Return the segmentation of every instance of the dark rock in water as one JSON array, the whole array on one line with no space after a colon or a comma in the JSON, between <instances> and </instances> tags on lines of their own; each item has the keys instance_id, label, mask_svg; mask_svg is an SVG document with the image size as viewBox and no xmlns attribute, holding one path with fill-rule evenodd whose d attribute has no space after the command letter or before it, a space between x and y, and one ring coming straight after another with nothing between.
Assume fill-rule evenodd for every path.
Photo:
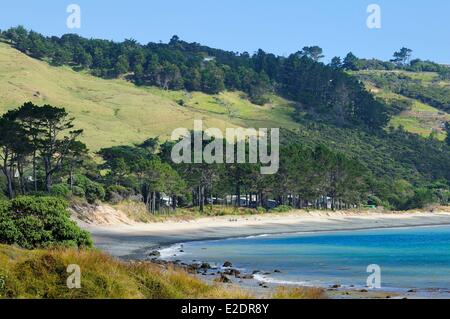
<instances>
[{"instance_id":1,"label":"dark rock in water","mask_svg":"<svg viewBox=\"0 0 450 319\"><path fill-rule=\"evenodd\" d=\"M332 286L331 287L331 288L336 289L341 288L341 285L337 284Z\"/></svg>"},{"instance_id":2,"label":"dark rock in water","mask_svg":"<svg viewBox=\"0 0 450 319\"><path fill-rule=\"evenodd\" d=\"M223 264L223 268L224 267L228 268L233 266L231 262L227 261Z\"/></svg>"},{"instance_id":3,"label":"dark rock in water","mask_svg":"<svg viewBox=\"0 0 450 319\"><path fill-rule=\"evenodd\" d=\"M158 251L156 250L149 253L150 258L151 257L160 257L161 255L162 254Z\"/></svg>"},{"instance_id":4,"label":"dark rock in water","mask_svg":"<svg viewBox=\"0 0 450 319\"><path fill-rule=\"evenodd\" d=\"M180 253L184 253L184 250L179 250Z\"/></svg>"},{"instance_id":5,"label":"dark rock in water","mask_svg":"<svg viewBox=\"0 0 450 319\"><path fill-rule=\"evenodd\" d=\"M202 263L200 267L202 269L210 269L212 268L210 264L208 263Z\"/></svg>"},{"instance_id":6,"label":"dark rock in water","mask_svg":"<svg viewBox=\"0 0 450 319\"><path fill-rule=\"evenodd\" d=\"M415 293L418 291L416 289L412 289L407 292L409 293Z\"/></svg>"},{"instance_id":7,"label":"dark rock in water","mask_svg":"<svg viewBox=\"0 0 450 319\"><path fill-rule=\"evenodd\" d=\"M227 269L227 270L223 272L223 274L232 276L236 276L236 277L240 275L240 271L239 271L235 269Z\"/></svg>"},{"instance_id":8,"label":"dark rock in water","mask_svg":"<svg viewBox=\"0 0 450 319\"><path fill-rule=\"evenodd\" d=\"M242 275L236 276L241 279L248 280L254 279L254 276L250 274L245 274L247 275Z\"/></svg>"},{"instance_id":9,"label":"dark rock in water","mask_svg":"<svg viewBox=\"0 0 450 319\"><path fill-rule=\"evenodd\" d=\"M274 269L274 273L281 273L281 271L276 269L275 271Z\"/></svg>"},{"instance_id":10,"label":"dark rock in water","mask_svg":"<svg viewBox=\"0 0 450 319\"><path fill-rule=\"evenodd\" d=\"M259 270L255 270L251 273L254 275L260 273L260 271Z\"/></svg>"},{"instance_id":11,"label":"dark rock in water","mask_svg":"<svg viewBox=\"0 0 450 319\"><path fill-rule=\"evenodd\" d=\"M221 274L219 278L217 280L218 282L225 283L231 283L231 280L226 276L222 274Z\"/></svg>"}]
</instances>

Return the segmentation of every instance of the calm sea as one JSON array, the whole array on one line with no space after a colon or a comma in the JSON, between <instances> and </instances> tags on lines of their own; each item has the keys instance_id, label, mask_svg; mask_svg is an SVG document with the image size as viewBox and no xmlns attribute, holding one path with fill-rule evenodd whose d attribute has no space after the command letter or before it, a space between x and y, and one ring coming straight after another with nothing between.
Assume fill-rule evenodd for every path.
<instances>
[{"instance_id":1,"label":"calm sea","mask_svg":"<svg viewBox=\"0 0 450 319\"><path fill-rule=\"evenodd\" d=\"M366 267L375 264L381 267L381 281L383 289L426 289L431 288L450 289L450 227L394 229L311 234L291 234L272 236L264 236L213 241L184 243L181 254L179 245L163 251L163 256L167 259L178 259L186 262L203 261L220 266L226 261L232 262L234 267L250 272L258 270L262 273L257 278L274 283L307 285L324 287L337 284L347 287L365 287L369 274ZM281 272L274 273L275 269Z\"/></svg>"}]
</instances>

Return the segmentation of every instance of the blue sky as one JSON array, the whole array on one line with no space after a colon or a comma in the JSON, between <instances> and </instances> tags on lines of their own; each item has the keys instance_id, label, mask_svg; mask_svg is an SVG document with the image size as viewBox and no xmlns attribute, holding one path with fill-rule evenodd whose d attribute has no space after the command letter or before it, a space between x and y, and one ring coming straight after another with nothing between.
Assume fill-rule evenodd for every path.
<instances>
[{"instance_id":1,"label":"blue sky","mask_svg":"<svg viewBox=\"0 0 450 319\"><path fill-rule=\"evenodd\" d=\"M20 24L46 35L61 35L65 33L77 33L83 36L109 39L120 41L126 38L133 38L142 43L163 41L167 42L172 35L176 34L186 41L195 42L233 51L247 51L251 53L260 48L277 54L284 55L297 51L306 45L319 45L323 48L328 59L335 55L343 56L350 51L361 57L374 57L388 60L394 51L404 46L414 49L414 56L450 64L450 1L446 0L256 0L130 0L123 1L99 0L49 0L43 1L15 0L3 3L0 12L0 29L5 29ZM66 25L67 14L66 7L73 3L80 5L82 12L82 29L69 30ZM378 30L366 28L367 6L373 3L380 5L382 16L382 28Z\"/></svg>"}]
</instances>

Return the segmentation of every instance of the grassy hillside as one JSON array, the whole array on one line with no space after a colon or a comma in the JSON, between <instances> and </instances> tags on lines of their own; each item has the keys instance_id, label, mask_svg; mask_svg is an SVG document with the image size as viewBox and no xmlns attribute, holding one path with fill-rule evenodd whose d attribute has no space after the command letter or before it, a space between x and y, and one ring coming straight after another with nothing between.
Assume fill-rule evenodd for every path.
<instances>
[{"instance_id":1,"label":"grassy hillside","mask_svg":"<svg viewBox=\"0 0 450 319\"><path fill-rule=\"evenodd\" d=\"M192 128L194 119L204 119L205 127L217 127L221 129L228 127L283 127L285 140L298 141L312 147L322 144L361 161L369 170L379 177L403 178L415 182L430 179L448 178L448 154L442 151L443 143L431 143L411 136L374 134L355 127L341 127L315 121L305 116L294 117L295 107L293 103L274 95L270 96L270 102L262 106L254 105L239 92L224 92L213 96L198 92L168 91L152 87L140 87L121 79L104 79L92 76L84 72L77 72L68 67L54 67L45 62L31 58L4 43L0 43L0 112L17 107L28 100L40 105L48 103L54 106L65 107L76 119L76 126L85 130L83 140L93 152L103 147L141 142L147 138L159 136L163 139L168 137L175 128L181 127ZM439 125L448 118L448 114L414 99L411 109L393 118L391 125L401 125L413 132L428 136L433 129L438 130L441 139L445 136ZM368 70L369 74L359 73L367 85L381 98L412 100L385 88L404 80L394 74L395 78L382 79L385 86L376 86L372 78L382 72ZM409 73L415 80L436 85L436 75L429 73ZM447 95L437 94L437 103L446 103ZM439 86L446 88L449 83L443 82Z\"/></svg>"},{"instance_id":2,"label":"grassy hillside","mask_svg":"<svg viewBox=\"0 0 450 319\"><path fill-rule=\"evenodd\" d=\"M368 71L361 71L354 73L358 76L365 82L367 88L377 97L389 103L394 102L407 103L411 105L411 108L403 111L399 114L392 117L390 126L396 127L403 126L407 131L427 137L434 131L438 139L442 140L446 137L442 124L450 120L450 114L444 111L438 109L416 98L412 98L395 92L390 86L394 86L399 84L390 82L409 82L413 81L420 87L426 89L431 87L444 88L450 88L450 81L444 81L440 79L437 73L427 72L385 71L372 70ZM380 85L380 78L388 79L386 85Z\"/></svg>"},{"instance_id":3,"label":"grassy hillside","mask_svg":"<svg viewBox=\"0 0 450 319\"><path fill-rule=\"evenodd\" d=\"M3 43L0 43L0 112L17 107L27 101L31 101L39 105L48 103L55 106L64 107L76 118L76 126L85 130L83 139L92 151L104 147L140 142L150 136L168 137L175 128L181 127L192 128L194 119L203 119L206 127L217 127L221 129L228 127L273 127L294 128L298 125L291 119L290 115L293 109L286 100L273 96L270 103L264 106L256 106L240 96L244 93L236 92L227 92L216 95L209 95L202 93L193 93L166 91L157 88L139 87L124 80L106 80L75 71L67 67L53 67L44 62L29 57Z\"/></svg>"}]
</instances>

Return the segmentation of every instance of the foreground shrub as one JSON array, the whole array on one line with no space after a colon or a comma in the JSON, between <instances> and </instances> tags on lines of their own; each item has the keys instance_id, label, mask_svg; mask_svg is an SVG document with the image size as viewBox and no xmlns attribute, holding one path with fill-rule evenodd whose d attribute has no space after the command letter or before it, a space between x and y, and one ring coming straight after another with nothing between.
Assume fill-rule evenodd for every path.
<instances>
[{"instance_id":1,"label":"foreground shrub","mask_svg":"<svg viewBox=\"0 0 450 319\"><path fill-rule=\"evenodd\" d=\"M93 244L89 234L81 229L71 220L67 208L67 204L63 199L55 197L44 197L24 196L8 201L0 201L0 243L10 245L15 244L27 249L32 249L41 247L58 246L81 247L92 247Z\"/></svg>"},{"instance_id":2,"label":"foreground shrub","mask_svg":"<svg viewBox=\"0 0 450 319\"><path fill-rule=\"evenodd\" d=\"M275 293L272 294L271 298L274 299L325 299L326 295L324 290L320 288L298 287L280 287L276 289Z\"/></svg>"}]
</instances>

